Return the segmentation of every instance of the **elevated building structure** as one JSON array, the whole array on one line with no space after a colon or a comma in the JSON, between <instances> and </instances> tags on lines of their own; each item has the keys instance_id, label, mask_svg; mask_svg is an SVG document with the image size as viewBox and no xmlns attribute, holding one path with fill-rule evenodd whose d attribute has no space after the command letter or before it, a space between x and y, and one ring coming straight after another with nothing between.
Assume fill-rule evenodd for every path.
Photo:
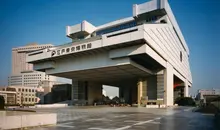
<instances>
[{"instance_id":1,"label":"elevated building structure","mask_svg":"<svg viewBox=\"0 0 220 130\"><path fill-rule=\"evenodd\" d=\"M184 91L184 96L188 96L188 88L192 86L192 79L190 69L189 60L190 52L185 40L167 0L153 0L139 5L135 4L133 6L133 15L130 17L118 20L99 26L95 26L86 21L73 26L66 26L66 36L73 40L71 43L53 47L49 49L45 49L30 53L27 56L27 61L34 65L34 70L45 72L46 74L73 79L72 80L73 88L72 100L87 100L88 104L92 104L95 99L101 98L102 94L102 84L119 87L119 94L120 98L124 98L127 103L135 103L139 104L143 103L143 100L147 102L154 102L158 104L164 104L169 106L174 104L174 87L178 85L183 87Z\"/></svg>"}]
</instances>

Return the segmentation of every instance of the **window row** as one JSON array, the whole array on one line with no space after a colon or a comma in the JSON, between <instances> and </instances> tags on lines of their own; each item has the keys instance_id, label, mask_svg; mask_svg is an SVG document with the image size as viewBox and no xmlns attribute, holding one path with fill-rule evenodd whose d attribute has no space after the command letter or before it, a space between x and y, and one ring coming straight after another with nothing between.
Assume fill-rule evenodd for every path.
<instances>
[{"instance_id":1,"label":"window row","mask_svg":"<svg viewBox=\"0 0 220 130\"><path fill-rule=\"evenodd\" d=\"M37 102L37 98L24 98L24 101L27 102Z\"/></svg>"},{"instance_id":2,"label":"window row","mask_svg":"<svg viewBox=\"0 0 220 130\"><path fill-rule=\"evenodd\" d=\"M36 92L36 90L34 89L27 89L21 88L23 89L19 88L18 91L21 92Z\"/></svg>"},{"instance_id":3,"label":"window row","mask_svg":"<svg viewBox=\"0 0 220 130\"><path fill-rule=\"evenodd\" d=\"M52 46L42 46L38 47L33 47L25 48L21 48L13 49L14 51L21 50L36 49L41 49L46 48L50 48Z\"/></svg>"},{"instance_id":4,"label":"window row","mask_svg":"<svg viewBox=\"0 0 220 130\"><path fill-rule=\"evenodd\" d=\"M41 74L34 74L32 75L24 75L24 77L28 77L37 76L41 76Z\"/></svg>"},{"instance_id":5,"label":"window row","mask_svg":"<svg viewBox=\"0 0 220 130\"><path fill-rule=\"evenodd\" d=\"M110 28L109 28L102 30L96 32L96 35L101 35L113 32L125 29L133 27L137 25L135 21L131 21L133 22L130 22L120 25Z\"/></svg>"}]
</instances>

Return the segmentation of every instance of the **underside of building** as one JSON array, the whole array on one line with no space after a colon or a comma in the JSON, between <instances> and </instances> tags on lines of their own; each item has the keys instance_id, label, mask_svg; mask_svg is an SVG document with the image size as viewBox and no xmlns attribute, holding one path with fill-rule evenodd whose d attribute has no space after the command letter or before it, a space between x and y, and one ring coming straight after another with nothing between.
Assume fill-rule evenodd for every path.
<instances>
[{"instance_id":1,"label":"underside of building","mask_svg":"<svg viewBox=\"0 0 220 130\"><path fill-rule=\"evenodd\" d=\"M119 20L96 27L86 21L73 26L67 26L67 36L72 39L71 43L52 48L29 53L27 57L28 62L34 64L34 69L40 71L46 72L46 74L72 79L72 101L85 100L89 103L87 104L92 104L94 100L98 99L102 97L102 85L107 85L119 87L119 96L125 99L126 103L131 103L144 104L142 103L164 104L168 106L173 105L175 98L183 96L188 96L188 88L192 86L192 81L189 63L189 50L169 5L166 0L151 0L153 1L138 5L133 5L133 17L131 17Z\"/></svg>"}]
</instances>

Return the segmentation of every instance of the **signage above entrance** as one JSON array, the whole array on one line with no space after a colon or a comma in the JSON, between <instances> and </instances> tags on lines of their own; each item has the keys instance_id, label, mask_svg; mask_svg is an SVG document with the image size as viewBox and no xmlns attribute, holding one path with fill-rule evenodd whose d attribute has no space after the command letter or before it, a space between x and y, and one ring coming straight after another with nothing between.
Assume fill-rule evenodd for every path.
<instances>
[{"instance_id":1,"label":"signage above entrance","mask_svg":"<svg viewBox=\"0 0 220 130\"><path fill-rule=\"evenodd\" d=\"M91 43L88 43L84 44L76 45L68 47L55 50L52 51L51 56L51 57L58 56L66 54L70 54L70 53L82 51L87 50L92 48L92 44Z\"/></svg>"}]
</instances>

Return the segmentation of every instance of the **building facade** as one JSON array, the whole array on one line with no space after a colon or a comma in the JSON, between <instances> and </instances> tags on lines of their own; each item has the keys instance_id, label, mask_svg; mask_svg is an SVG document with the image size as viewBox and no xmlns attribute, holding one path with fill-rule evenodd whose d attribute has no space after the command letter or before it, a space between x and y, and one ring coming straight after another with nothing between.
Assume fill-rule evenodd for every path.
<instances>
[{"instance_id":1,"label":"building facade","mask_svg":"<svg viewBox=\"0 0 220 130\"><path fill-rule=\"evenodd\" d=\"M50 48L54 45L50 44L46 44L42 45L35 43L30 43L32 44L27 44L26 46L14 48L12 50L12 70L11 75L17 75L22 73L23 72L29 71L33 71L33 65L26 62L26 54L30 52L37 51L35 50L40 50L48 48Z\"/></svg>"},{"instance_id":2,"label":"building facade","mask_svg":"<svg viewBox=\"0 0 220 130\"><path fill-rule=\"evenodd\" d=\"M34 64L34 70L43 71L48 74L72 79L73 90L72 88L72 100L87 100L90 105L93 101L102 97L102 84L119 87L119 94L120 98L124 98L126 102L131 104L134 103L141 104L143 99L145 103L165 104L165 105L169 106L173 105L175 100L174 93L176 84L182 84L184 91L184 96L188 96L188 90L192 85L192 80L189 61L190 52L185 40L167 0L153 0L139 5L135 4L133 6L133 15L134 16L114 21L100 26L95 26L86 21L73 26L66 26L66 35L73 41L70 43L54 47L49 50L46 49L27 54L27 62Z\"/></svg>"},{"instance_id":3,"label":"building facade","mask_svg":"<svg viewBox=\"0 0 220 130\"><path fill-rule=\"evenodd\" d=\"M39 102L39 100L37 96L37 92L41 92L36 88L30 87L24 86L26 87L22 86L10 86L2 88L1 87L2 92L9 93L13 92L15 95L15 102L13 103L17 104L22 105L20 104L25 105L29 105L34 104Z\"/></svg>"},{"instance_id":4,"label":"building facade","mask_svg":"<svg viewBox=\"0 0 220 130\"><path fill-rule=\"evenodd\" d=\"M196 97L198 98L196 99L203 100L204 98L204 96L211 96L220 95L219 91L215 89L199 89Z\"/></svg>"},{"instance_id":5,"label":"building facade","mask_svg":"<svg viewBox=\"0 0 220 130\"><path fill-rule=\"evenodd\" d=\"M51 81L55 81L63 83L70 83L71 85L71 80L63 78L52 76L46 75L44 72L34 71L33 66L33 64L27 63L26 60L26 55L31 52L44 49L49 49L54 46L51 44L46 44L40 45L36 43L32 43L22 47L13 48L12 51L12 73L10 77L8 77L8 86L22 86L33 87L37 87L41 81L45 81L46 80Z\"/></svg>"},{"instance_id":6,"label":"building facade","mask_svg":"<svg viewBox=\"0 0 220 130\"><path fill-rule=\"evenodd\" d=\"M71 84L71 80L59 77L48 75L47 75L43 72L35 71L31 70L33 71L27 71L22 73L18 75L13 75L8 78L8 85L11 86L23 86L34 87L38 87L41 82L45 81L58 82L63 83L67 83Z\"/></svg>"},{"instance_id":7,"label":"building facade","mask_svg":"<svg viewBox=\"0 0 220 130\"><path fill-rule=\"evenodd\" d=\"M17 93L13 91L0 91L0 95L4 97L5 103L5 104L9 105L13 105L17 104Z\"/></svg>"}]
</instances>

